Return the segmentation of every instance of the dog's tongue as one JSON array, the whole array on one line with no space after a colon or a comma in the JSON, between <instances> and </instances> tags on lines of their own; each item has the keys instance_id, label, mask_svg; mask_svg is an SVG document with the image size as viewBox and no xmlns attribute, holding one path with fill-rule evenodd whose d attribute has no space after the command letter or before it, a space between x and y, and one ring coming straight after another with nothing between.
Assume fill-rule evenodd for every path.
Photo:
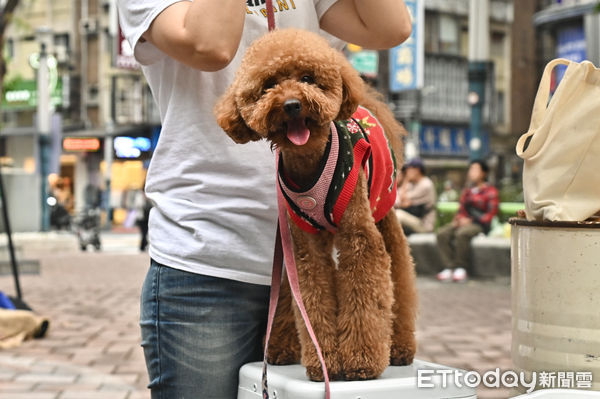
<instances>
[{"instance_id":1,"label":"dog's tongue","mask_svg":"<svg viewBox=\"0 0 600 399\"><path fill-rule=\"evenodd\" d=\"M306 126L303 118L295 118L287 122L287 136L290 141L294 144L300 146L305 144L308 140L310 135L310 131Z\"/></svg>"}]
</instances>

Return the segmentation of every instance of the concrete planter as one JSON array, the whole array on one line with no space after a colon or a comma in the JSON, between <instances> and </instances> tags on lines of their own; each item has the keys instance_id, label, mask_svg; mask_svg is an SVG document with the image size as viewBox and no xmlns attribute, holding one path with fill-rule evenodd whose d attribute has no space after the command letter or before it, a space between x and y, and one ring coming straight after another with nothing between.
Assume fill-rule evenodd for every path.
<instances>
[{"instance_id":1,"label":"concrete planter","mask_svg":"<svg viewBox=\"0 0 600 399\"><path fill-rule=\"evenodd\" d=\"M520 219L512 219L511 263L512 267L512 358L514 372L524 371L529 377L532 372L557 372L592 372L591 390L600 390L600 222L531 222ZM554 385L554 388L584 388L574 381L572 386Z\"/></svg>"}]
</instances>

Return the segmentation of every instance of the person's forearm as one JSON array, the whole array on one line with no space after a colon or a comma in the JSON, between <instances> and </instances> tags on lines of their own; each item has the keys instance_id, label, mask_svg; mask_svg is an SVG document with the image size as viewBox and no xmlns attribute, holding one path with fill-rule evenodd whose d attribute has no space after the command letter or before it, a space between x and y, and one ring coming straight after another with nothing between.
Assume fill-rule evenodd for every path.
<instances>
[{"instance_id":1,"label":"person's forearm","mask_svg":"<svg viewBox=\"0 0 600 399\"><path fill-rule=\"evenodd\" d=\"M339 0L321 17L321 27L326 31L348 42L371 48L381 49L390 48L400 44L409 37L412 29L412 24L408 10L403 0Z\"/></svg>"},{"instance_id":2,"label":"person's forearm","mask_svg":"<svg viewBox=\"0 0 600 399\"><path fill-rule=\"evenodd\" d=\"M498 201L497 197L493 197L495 198L490 199L488 205L488 210L485 214L481 216L480 221L482 223L487 224L491 223L491 222L494 217L498 212Z\"/></svg>"},{"instance_id":3,"label":"person's forearm","mask_svg":"<svg viewBox=\"0 0 600 399\"><path fill-rule=\"evenodd\" d=\"M246 1L242 0L231 0L219 1L216 7L215 2L210 0L194 0L187 13L184 20L184 28L190 40L195 42L197 51L201 52L205 50L212 51L219 48L227 49L230 52L235 53L239 45L244 25Z\"/></svg>"},{"instance_id":4,"label":"person's forearm","mask_svg":"<svg viewBox=\"0 0 600 399\"><path fill-rule=\"evenodd\" d=\"M191 66L205 70L219 70L228 64L236 53L241 37L244 24L246 4L245 0L223 0L215 7L214 2L209 0L195 0L191 2L179 2L167 8L157 17L144 37L171 56Z\"/></svg>"},{"instance_id":5,"label":"person's forearm","mask_svg":"<svg viewBox=\"0 0 600 399\"><path fill-rule=\"evenodd\" d=\"M390 32L395 32L395 37L389 37L394 46L404 41L410 35L412 26L408 10L403 0L353 0L360 19L365 27L374 34L384 37L389 36Z\"/></svg>"},{"instance_id":6,"label":"person's forearm","mask_svg":"<svg viewBox=\"0 0 600 399\"><path fill-rule=\"evenodd\" d=\"M427 203L430 196L430 194L427 188L421 187L416 187L416 188L409 192L406 196L409 201L414 204L425 204Z\"/></svg>"},{"instance_id":7,"label":"person's forearm","mask_svg":"<svg viewBox=\"0 0 600 399\"><path fill-rule=\"evenodd\" d=\"M466 210L465 204L462 198L459 204L459 209L457 215L454 217L458 218L465 217L469 217L469 213Z\"/></svg>"}]
</instances>

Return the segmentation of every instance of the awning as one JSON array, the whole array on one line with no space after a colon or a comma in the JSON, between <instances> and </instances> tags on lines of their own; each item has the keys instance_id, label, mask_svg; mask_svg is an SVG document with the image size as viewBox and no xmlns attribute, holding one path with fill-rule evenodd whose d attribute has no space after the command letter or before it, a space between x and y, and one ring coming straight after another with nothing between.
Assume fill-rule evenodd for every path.
<instances>
[{"instance_id":1,"label":"awning","mask_svg":"<svg viewBox=\"0 0 600 399\"><path fill-rule=\"evenodd\" d=\"M148 124L140 124L138 125L118 125L111 129L104 128L100 129L83 129L73 130L65 129L62 134L63 136L76 137L111 137L125 135L144 135L148 134L153 126Z\"/></svg>"},{"instance_id":2,"label":"awning","mask_svg":"<svg viewBox=\"0 0 600 399\"><path fill-rule=\"evenodd\" d=\"M101 128L83 129L79 126L65 126L62 132L62 136L79 137L98 137L98 138L110 136L133 135L147 135L154 126L147 124L140 124L136 125L119 125L110 130L106 128ZM0 136L32 136L38 133L35 127L31 126L25 127L8 127L0 128Z\"/></svg>"},{"instance_id":3,"label":"awning","mask_svg":"<svg viewBox=\"0 0 600 399\"><path fill-rule=\"evenodd\" d=\"M534 14L533 21L535 26L540 26L565 21L565 20L577 18L587 14L593 13L598 3L594 1L589 3L572 5L568 5L552 6Z\"/></svg>"},{"instance_id":4,"label":"awning","mask_svg":"<svg viewBox=\"0 0 600 399\"><path fill-rule=\"evenodd\" d=\"M34 127L30 126L28 127L6 127L0 128L0 136L29 136L34 135L38 132L37 131Z\"/></svg>"}]
</instances>

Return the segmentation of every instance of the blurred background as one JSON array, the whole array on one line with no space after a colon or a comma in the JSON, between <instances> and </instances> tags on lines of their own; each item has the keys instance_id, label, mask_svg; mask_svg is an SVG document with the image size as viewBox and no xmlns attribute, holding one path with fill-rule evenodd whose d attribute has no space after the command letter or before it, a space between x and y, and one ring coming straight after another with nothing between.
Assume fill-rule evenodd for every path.
<instances>
[{"instance_id":1,"label":"blurred background","mask_svg":"<svg viewBox=\"0 0 600 399\"><path fill-rule=\"evenodd\" d=\"M41 231L51 227L42 190L62 189L67 211L72 213L85 208L85 187L92 185L101 191L102 225L113 226L127 224L127 210L132 201L129 193L142 187L146 170L160 133L160 119L147 84L118 25L115 0L1 0L0 8L4 9L0 34L2 48L1 71L3 93L0 108L0 159L6 179L10 197L11 213L14 231ZM397 117L409 130L405 158L421 157L440 194L446 181L458 190L462 187L469 158L486 158L492 167L491 180L501 191L502 201L521 201L520 183L521 163L514 153L515 140L527 130L533 100L543 65L552 58L563 57L578 61L588 59L597 64L600 60L598 1L591 0L480 0L471 5L469 0L408 0L414 19L413 35L407 43L388 51L368 51L352 45L347 46L346 54L356 68L384 94ZM47 81L48 88L41 97L37 90L40 78Z\"/></svg>"}]
</instances>

